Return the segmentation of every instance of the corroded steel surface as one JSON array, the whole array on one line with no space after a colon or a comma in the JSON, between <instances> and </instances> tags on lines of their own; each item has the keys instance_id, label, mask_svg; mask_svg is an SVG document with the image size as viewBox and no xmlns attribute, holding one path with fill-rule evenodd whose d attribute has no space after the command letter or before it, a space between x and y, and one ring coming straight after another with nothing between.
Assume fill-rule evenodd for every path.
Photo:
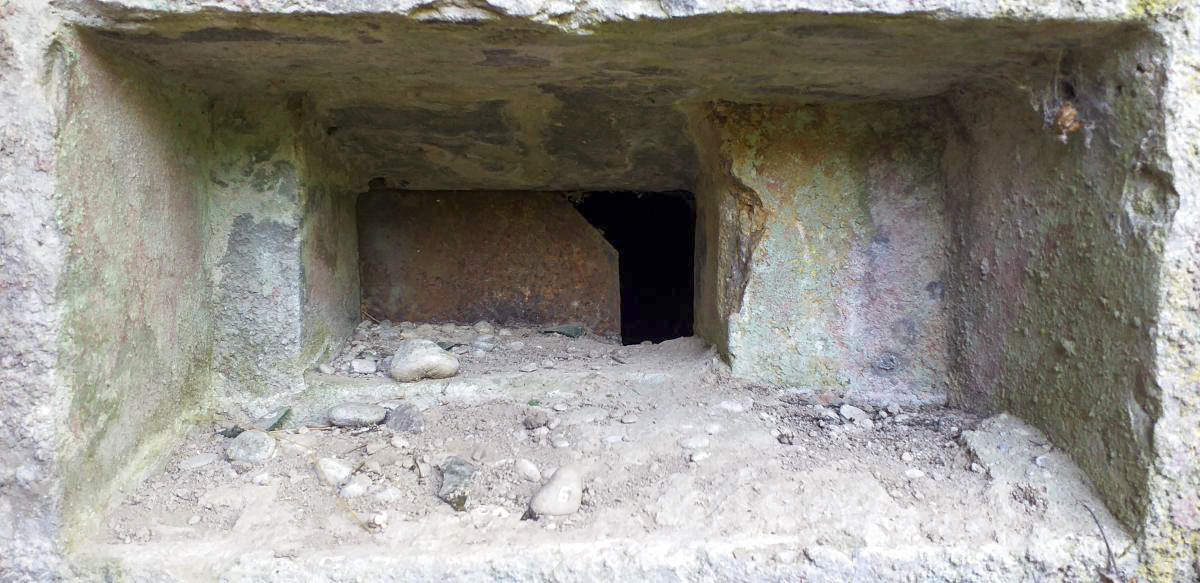
<instances>
[{"instance_id":1,"label":"corroded steel surface","mask_svg":"<svg viewBox=\"0 0 1200 583\"><path fill-rule=\"evenodd\" d=\"M507 324L524 323L534 324L579 323L602 335L620 334L620 296L617 252L560 194L517 192L421 192L375 191L362 194L358 203L361 284L365 311L372 317L397 321L471 322L485 320Z\"/></svg>"}]
</instances>

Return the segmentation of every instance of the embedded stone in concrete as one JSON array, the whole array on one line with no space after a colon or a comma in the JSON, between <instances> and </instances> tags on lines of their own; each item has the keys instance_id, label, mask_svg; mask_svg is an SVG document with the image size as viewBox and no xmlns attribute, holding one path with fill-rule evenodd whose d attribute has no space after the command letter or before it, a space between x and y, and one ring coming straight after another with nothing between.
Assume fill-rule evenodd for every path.
<instances>
[{"instance_id":1,"label":"embedded stone in concrete","mask_svg":"<svg viewBox=\"0 0 1200 583\"><path fill-rule=\"evenodd\" d=\"M458 373L459 361L455 355L443 349L434 342L421 339L404 340L391 359L389 374L393 379L403 382L412 382L427 378L432 379L448 378Z\"/></svg>"}]
</instances>

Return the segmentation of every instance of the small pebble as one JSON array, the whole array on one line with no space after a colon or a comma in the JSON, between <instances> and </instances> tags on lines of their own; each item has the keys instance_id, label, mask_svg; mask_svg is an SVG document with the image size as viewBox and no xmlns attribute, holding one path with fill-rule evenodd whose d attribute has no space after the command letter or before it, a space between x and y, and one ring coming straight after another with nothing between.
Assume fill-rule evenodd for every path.
<instances>
[{"instance_id":1,"label":"small pebble","mask_svg":"<svg viewBox=\"0 0 1200 583\"><path fill-rule=\"evenodd\" d=\"M627 413L620 419L621 423L628 424L633 424L638 422L639 418L637 414L630 412L632 413Z\"/></svg>"},{"instance_id":2,"label":"small pebble","mask_svg":"<svg viewBox=\"0 0 1200 583\"><path fill-rule=\"evenodd\" d=\"M512 351L519 351L525 349L525 343L521 341L514 341L506 345L506 349Z\"/></svg>"},{"instance_id":3,"label":"small pebble","mask_svg":"<svg viewBox=\"0 0 1200 583\"><path fill-rule=\"evenodd\" d=\"M556 418L551 418L549 422L547 423L545 427L551 430L556 429L561 423L561 419L554 417Z\"/></svg>"},{"instance_id":4,"label":"small pebble","mask_svg":"<svg viewBox=\"0 0 1200 583\"><path fill-rule=\"evenodd\" d=\"M701 449L709 446L709 439L704 436L697 436L693 437L680 439L678 443L683 449Z\"/></svg>"},{"instance_id":5,"label":"small pebble","mask_svg":"<svg viewBox=\"0 0 1200 583\"><path fill-rule=\"evenodd\" d=\"M518 474L527 481L534 482L539 482L541 479L541 474L536 465L528 459L518 459L515 465L515 468Z\"/></svg>"},{"instance_id":6,"label":"small pebble","mask_svg":"<svg viewBox=\"0 0 1200 583\"><path fill-rule=\"evenodd\" d=\"M718 408L719 408L732 413L741 413L745 410L743 406L739 403L735 401L730 400L726 400L722 401L718 404Z\"/></svg>"},{"instance_id":7,"label":"small pebble","mask_svg":"<svg viewBox=\"0 0 1200 583\"><path fill-rule=\"evenodd\" d=\"M410 403L404 403L387 412L383 420L384 425L396 433L420 433L424 431L425 425L423 415L418 408Z\"/></svg>"},{"instance_id":8,"label":"small pebble","mask_svg":"<svg viewBox=\"0 0 1200 583\"><path fill-rule=\"evenodd\" d=\"M523 421L523 424L526 429L534 430L540 427L544 427L550 420L549 413L542 409L534 409L528 413Z\"/></svg>"},{"instance_id":9,"label":"small pebble","mask_svg":"<svg viewBox=\"0 0 1200 583\"><path fill-rule=\"evenodd\" d=\"M861 409L848 404L844 404L839 408L839 412L844 419L857 423L861 420L870 421L869 415Z\"/></svg>"},{"instance_id":10,"label":"small pebble","mask_svg":"<svg viewBox=\"0 0 1200 583\"><path fill-rule=\"evenodd\" d=\"M227 450L228 459L235 462L261 463L266 461L272 457L276 450L276 441L274 437L262 430L249 430L243 432L233 439Z\"/></svg>"},{"instance_id":11,"label":"small pebble","mask_svg":"<svg viewBox=\"0 0 1200 583\"><path fill-rule=\"evenodd\" d=\"M582 491L583 487L582 470L575 465L567 465L558 469L547 483L535 493L530 502L530 510L536 515L560 516L572 514L580 508L582 501Z\"/></svg>"},{"instance_id":12,"label":"small pebble","mask_svg":"<svg viewBox=\"0 0 1200 583\"><path fill-rule=\"evenodd\" d=\"M538 364L533 362L529 362L520 366L518 370L521 372L528 373L534 372L538 370Z\"/></svg>"},{"instance_id":13,"label":"small pebble","mask_svg":"<svg viewBox=\"0 0 1200 583\"><path fill-rule=\"evenodd\" d=\"M330 375L334 374L336 371L331 365L327 364L321 364L318 368L319 372L323 374Z\"/></svg>"},{"instance_id":14,"label":"small pebble","mask_svg":"<svg viewBox=\"0 0 1200 583\"><path fill-rule=\"evenodd\" d=\"M206 466L219 460L219 457L213 453L201 453L183 459L179 464L179 469L186 471L194 470Z\"/></svg>"},{"instance_id":15,"label":"small pebble","mask_svg":"<svg viewBox=\"0 0 1200 583\"><path fill-rule=\"evenodd\" d=\"M568 410L569 406L563 403L557 403L552 407L554 411L561 412Z\"/></svg>"},{"instance_id":16,"label":"small pebble","mask_svg":"<svg viewBox=\"0 0 1200 583\"><path fill-rule=\"evenodd\" d=\"M922 470L915 468L911 468L905 471L906 478L913 480L919 479L925 476L925 474Z\"/></svg>"},{"instance_id":17,"label":"small pebble","mask_svg":"<svg viewBox=\"0 0 1200 583\"><path fill-rule=\"evenodd\" d=\"M322 481L328 485L336 487L349 477L353 470L350 466L336 459L330 458L320 458L315 463L317 472Z\"/></svg>"},{"instance_id":18,"label":"small pebble","mask_svg":"<svg viewBox=\"0 0 1200 583\"><path fill-rule=\"evenodd\" d=\"M698 463L703 461L711 456L710 452L704 451L693 451L688 454L688 460L695 463Z\"/></svg>"},{"instance_id":19,"label":"small pebble","mask_svg":"<svg viewBox=\"0 0 1200 583\"><path fill-rule=\"evenodd\" d=\"M193 515L188 519L187 523L190 525L194 525L198 524L201 520L201 517L198 515Z\"/></svg>"},{"instance_id":20,"label":"small pebble","mask_svg":"<svg viewBox=\"0 0 1200 583\"><path fill-rule=\"evenodd\" d=\"M271 477L269 473L264 472L257 475L252 479L252 482L257 485L264 486L269 484Z\"/></svg>"},{"instance_id":21,"label":"small pebble","mask_svg":"<svg viewBox=\"0 0 1200 583\"><path fill-rule=\"evenodd\" d=\"M449 504L453 508L460 512L466 510L468 504L472 479L477 469L468 462L458 457L453 456L446 459L441 465L442 483L438 492L438 497Z\"/></svg>"},{"instance_id":22,"label":"small pebble","mask_svg":"<svg viewBox=\"0 0 1200 583\"><path fill-rule=\"evenodd\" d=\"M327 416L330 423L335 426L342 427L364 427L376 425L383 421L388 412L386 408L372 404L352 402L347 402L332 407L328 412Z\"/></svg>"},{"instance_id":23,"label":"small pebble","mask_svg":"<svg viewBox=\"0 0 1200 583\"><path fill-rule=\"evenodd\" d=\"M564 438L557 438L552 441L552 447L560 449L566 448L570 446L570 442Z\"/></svg>"},{"instance_id":24,"label":"small pebble","mask_svg":"<svg viewBox=\"0 0 1200 583\"><path fill-rule=\"evenodd\" d=\"M373 483L367 476L360 474L356 474L344 485L340 489L339 494L344 498L355 498L364 495Z\"/></svg>"},{"instance_id":25,"label":"small pebble","mask_svg":"<svg viewBox=\"0 0 1200 583\"><path fill-rule=\"evenodd\" d=\"M902 453L901 457L901 461L906 462L910 462L914 459L914 455L910 452L906 452Z\"/></svg>"},{"instance_id":26,"label":"small pebble","mask_svg":"<svg viewBox=\"0 0 1200 583\"><path fill-rule=\"evenodd\" d=\"M377 361L370 359L353 359L351 362L351 372L361 374L373 374L377 371L378 367Z\"/></svg>"}]
</instances>

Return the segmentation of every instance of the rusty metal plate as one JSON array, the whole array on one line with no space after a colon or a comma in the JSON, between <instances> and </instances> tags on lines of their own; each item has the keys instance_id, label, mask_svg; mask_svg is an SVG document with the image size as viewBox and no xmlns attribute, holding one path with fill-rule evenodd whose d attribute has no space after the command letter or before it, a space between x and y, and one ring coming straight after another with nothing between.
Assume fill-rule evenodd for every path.
<instances>
[{"instance_id":1,"label":"rusty metal plate","mask_svg":"<svg viewBox=\"0 0 1200 583\"><path fill-rule=\"evenodd\" d=\"M409 192L388 190L361 194L358 203L359 264L364 308L373 318L397 321L471 323L482 319L506 325L541 325L577 322L602 335L620 335L620 293L617 251L559 194L524 192Z\"/></svg>"}]
</instances>

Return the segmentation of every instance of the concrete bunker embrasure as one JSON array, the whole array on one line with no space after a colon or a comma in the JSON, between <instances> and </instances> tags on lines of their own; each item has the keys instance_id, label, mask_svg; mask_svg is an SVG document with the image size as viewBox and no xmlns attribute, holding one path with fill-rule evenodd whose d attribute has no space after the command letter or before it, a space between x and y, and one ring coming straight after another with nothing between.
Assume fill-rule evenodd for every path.
<instances>
[{"instance_id":1,"label":"concrete bunker embrasure","mask_svg":"<svg viewBox=\"0 0 1200 583\"><path fill-rule=\"evenodd\" d=\"M1178 203L1171 180L1159 165L1162 68L1157 38L1136 24L753 13L600 23L585 34L469 10L420 18L399 15L167 14L104 7L58 44L54 75L65 84L58 172L64 226L71 240L61 290L64 299L63 374L70 391L69 434L63 453L64 514L75 538L86 539L111 500L160 466L179 437L213 413L249 420L286 405L309 414L361 392L393 399L411 390L374 375L347 375L338 367L363 348L375 320L465 324L486 319L496 326L583 324L598 337L624 337L635 358L642 342L696 335L755 390L819 406L843 402L881 411L950 406L978 413L1010 412L1039 428L1076 463L1118 523L1143 544L1121 550L1126 563L1175 535L1156 522L1153 429L1162 412L1153 354L1162 243ZM581 383L600 368L583 368L568 380L505 382ZM468 373L474 370L468 343L458 350ZM1079 531L1093 533L1091 519L1079 511ZM414 328L384 325L384 333L409 334ZM1058 560L1104 563L1101 555Z\"/></svg>"}]
</instances>

